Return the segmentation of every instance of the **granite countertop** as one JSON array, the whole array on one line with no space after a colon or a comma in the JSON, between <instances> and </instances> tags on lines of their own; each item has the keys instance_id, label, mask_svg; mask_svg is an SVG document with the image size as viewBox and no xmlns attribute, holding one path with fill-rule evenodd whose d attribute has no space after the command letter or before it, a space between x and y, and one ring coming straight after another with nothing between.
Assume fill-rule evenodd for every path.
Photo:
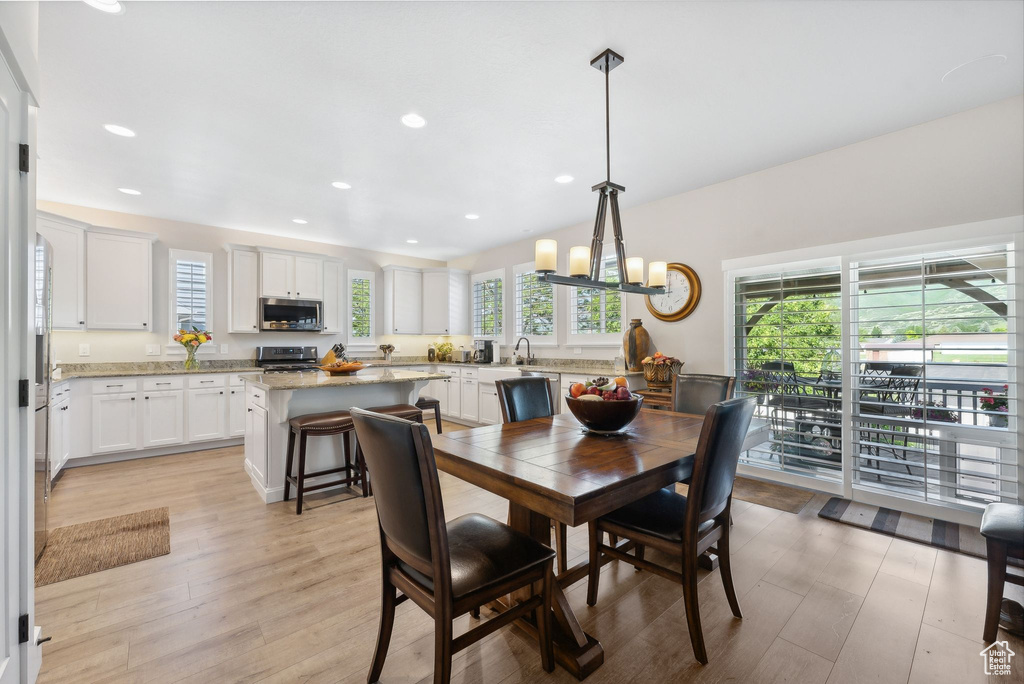
<instances>
[{"instance_id":1,"label":"granite countertop","mask_svg":"<svg viewBox=\"0 0 1024 684\"><path fill-rule=\"evenodd\" d=\"M56 383L71 379L82 378L138 377L153 376L182 375L222 374L237 373L260 373L259 369L252 365L243 366L207 367L202 367L198 370L185 371L180 363L176 368L152 368L148 367L86 370L62 370L61 378L50 381Z\"/></svg>"},{"instance_id":2,"label":"granite countertop","mask_svg":"<svg viewBox=\"0 0 1024 684\"><path fill-rule=\"evenodd\" d=\"M413 371L384 367L368 368L351 375L339 375L331 376L321 371L309 372L276 373L270 374L252 375L244 378L245 382L271 391L278 390L294 390L311 389L408 382L419 380L443 379L449 377L442 374Z\"/></svg>"},{"instance_id":3,"label":"granite countertop","mask_svg":"<svg viewBox=\"0 0 1024 684\"><path fill-rule=\"evenodd\" d=\"M618 372L603 366L590 366L582 364L578 366L550 366L541 364L529 365L460 363L454 362L409 362L401 361L392 363L391 367L400 367L443 366L512 371L530 371L579 375L606 376L611 377L620 376L636 376L643 375L643 371L626 371ZM381 360L377 359L367 362L373 364L384 364Z\"/></svg>"}]
</instances>

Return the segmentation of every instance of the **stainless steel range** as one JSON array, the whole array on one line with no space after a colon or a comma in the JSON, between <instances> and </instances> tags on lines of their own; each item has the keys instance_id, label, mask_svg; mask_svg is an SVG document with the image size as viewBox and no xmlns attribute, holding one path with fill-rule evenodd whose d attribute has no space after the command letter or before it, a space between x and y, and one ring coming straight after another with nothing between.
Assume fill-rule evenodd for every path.
<instances>
[{"instance_id":1,"label":"stainless steel range","mask_svg":"<svg viewBox=\"0 0 1024 684\"><path fill-rule=\"evenodd\" d=\"M257 347L256 352L256 365L266 373L275 373L309 371L313 371L319 363L319 359L316 347Z\"/></svg>"}]
</instances>

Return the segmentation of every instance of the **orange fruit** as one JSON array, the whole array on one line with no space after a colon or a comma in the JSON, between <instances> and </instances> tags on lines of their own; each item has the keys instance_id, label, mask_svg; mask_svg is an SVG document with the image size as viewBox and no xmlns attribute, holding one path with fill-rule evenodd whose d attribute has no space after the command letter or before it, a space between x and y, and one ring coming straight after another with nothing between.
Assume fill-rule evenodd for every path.
<instances>
[{"instance_id":1,"label":"orange fruit","mask_svg":"<svg viewBox=\"0 0 1024 684\"><path fill-rule=\"evenodd\" d=\"M627 387L627 381L625 377L618 377L614 378L614 381L617 386L623 387Z\"/></svg>"}]
</instances>

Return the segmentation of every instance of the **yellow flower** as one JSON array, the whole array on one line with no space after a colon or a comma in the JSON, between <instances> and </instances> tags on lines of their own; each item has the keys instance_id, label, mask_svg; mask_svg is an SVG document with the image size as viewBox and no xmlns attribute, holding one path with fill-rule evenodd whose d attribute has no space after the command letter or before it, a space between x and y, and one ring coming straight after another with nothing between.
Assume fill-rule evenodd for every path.
<instances>
[{"instance_id":1,"label":"yellow flower","mask_svg":"<svg viewBox=\"0 0 1024 684\"><path fill-rule=\"evenodd\" d=\"M207 338L205 334L200 334L198 340L199 338L200 343L204 343L207 342Z\"/></svg>"},{"instance_id":2,"label":"yellow flower","mask_svg":"<svg viewBox=\"0 0 1024 684\"><path fill-rule=\"evenodd\" d=\"M188 334L183 335L182 340L184 342L189 342L195 339L195 335L191 333L186 333Z\"/></svg>"}]
</instances>

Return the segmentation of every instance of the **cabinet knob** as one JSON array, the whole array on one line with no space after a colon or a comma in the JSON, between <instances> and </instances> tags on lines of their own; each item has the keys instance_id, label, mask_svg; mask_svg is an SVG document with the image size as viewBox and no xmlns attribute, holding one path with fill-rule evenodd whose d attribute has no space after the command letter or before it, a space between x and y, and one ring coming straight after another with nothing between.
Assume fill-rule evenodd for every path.
<instances>
[{"instance_id":1,"label":"cabinet knob","mask_svg":"<svg viewBox=\"0 0 1024 684\"><path fill-rule=\"evenodd\" d=\"M253 324L255 325L251 326L255 329L257 328L257 325Z\"/></svg>"},{"instance_id":2,"label":"cabinet knob","mask_svg":"<svg viewBox=\"0 0 1024 684\"><path fill-rule=\"evenodd\" d=\"M79 325L84 325L85 323L84 319L83 321L79 321Z\"/></svg>"},{"instance_id":3,"label":"cabinet knob","mask_svg":"<svg viewBox=\"0 0 1024 684\"><path fill-rule=\"evenodd\" d=\"M142 326L145 327L148 325L148 324L144 322L143 324L142 322Z\"/></svg>"},{"instance_id":4,"label":"cabinet knob","mask_svg":"<svg viewBox=\"0 0 1024 684\"><path fill-rule=\"evenodd\" d=\"M135 401L136 399L136 397L131 397L131 399L130 397L131 401Z\"/></svg>"},{"instance_id":5,"label":"cabinet knob","mask_svg":"<svg viewBox=\"0 0 1024 684\"><path fill-rule=\"evenodd\" d=\"M148 396L143 397L147 400L149 400L150 397Z\"/></svg>"},{"instance_id":6,"label":"cabinet knob","mask_svg":"<svg viewBox=\"0 0 1024 684\"><path fill-rule=\"evenodd\" d=\"M252 408L248 408L247 411L251 413L252 412Z\"/></svg>"},{"instance_id":7,"label":"cabinet knob","mask_svg":"<svg viewBox=\"0 0 1024 684\"><path fill-rule=\"evenodd\" d=\"M222 395L225 393L222 391L220 391L219 394Z\"/></svg>"},{"instance_id":8,"label":"cabinet knob","mask_svg":"<svg viewBox=\"0 0 1024 684\"><path fill-rule=\"evenodd\" d=\"M296 295L299 296L302 294L300 292L296 292Z\"/></svg>"}]
</instances>

